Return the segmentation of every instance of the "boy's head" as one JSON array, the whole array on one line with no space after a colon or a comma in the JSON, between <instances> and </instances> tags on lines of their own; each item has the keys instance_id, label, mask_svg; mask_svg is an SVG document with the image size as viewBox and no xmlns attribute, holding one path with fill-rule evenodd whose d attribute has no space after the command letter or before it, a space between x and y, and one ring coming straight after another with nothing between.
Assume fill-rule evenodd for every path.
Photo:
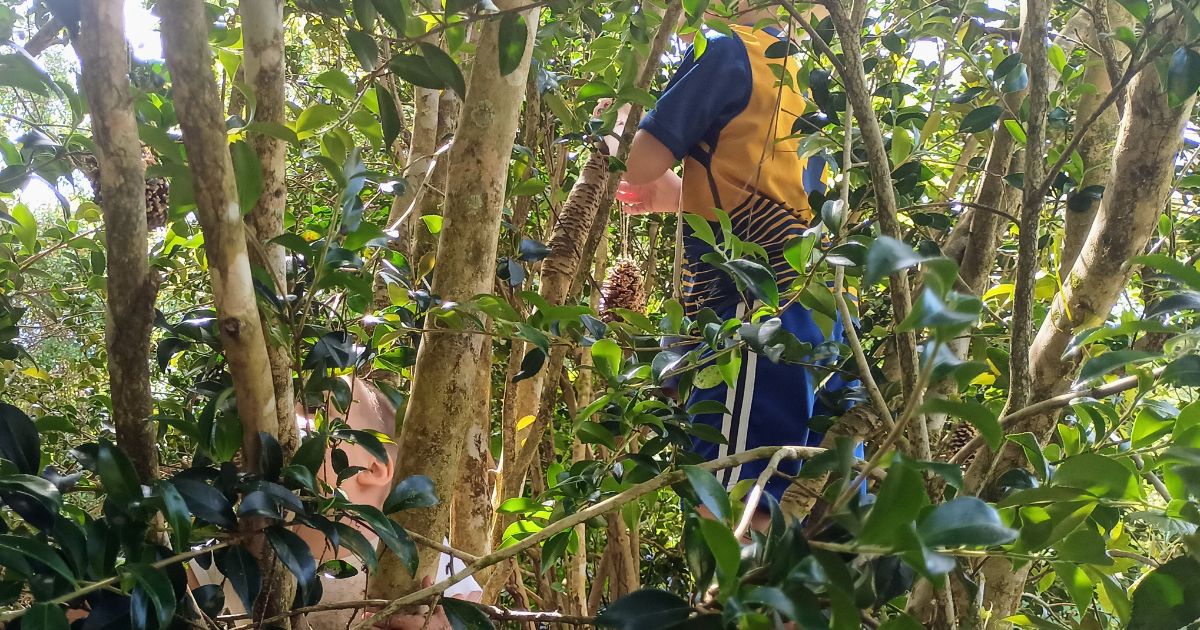
<instances>
[{"instance_id":1,"label":"boy's head","mask_svg":"<svg viewBox=\"0 0 1200 630\"><path fill-rule=\"evenodd\" d=\"M352 400L347 412L343 414L332 405L327 406L332 419L342 420L351 429L377 432L389 439L383 443L389 459L386 463L372 455L360 445L342 442L339 448L346 453L349 465L364 469L341 483L340 490L352 502L380 507L390 491L398 448L395 442L395 423L396 409L378 387L361 378L343 378L351 388ZM336 485L337 476L332 467L332 449L330 449L320 472L321 480L330 485ZM313 428L313 416L297 407L297 421L303 433Z\"/></svg>"}]
</instances>

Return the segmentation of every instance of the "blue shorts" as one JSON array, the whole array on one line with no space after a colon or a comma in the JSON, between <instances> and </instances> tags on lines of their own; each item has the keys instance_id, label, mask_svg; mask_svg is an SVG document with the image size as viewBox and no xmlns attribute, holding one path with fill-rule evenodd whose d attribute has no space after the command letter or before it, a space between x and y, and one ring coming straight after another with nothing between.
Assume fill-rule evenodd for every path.
<instances>
[{"instance_id":1,"label":"blue shorts","mask_svg":"<svg viewBox=\"0 0 1200 630\"><path fill-rule=\"evenodd\" d=\"M820 414L831 414L816 402L817 381L824 375L815 374L804 366L784 362L774 363L765 357L744 348L741 369L735 387L730 388L724 382L707 389L692 388L686 407L702 401L716 401L731 413L711 413L692 416L691 422L707 425L719 431L726 438L727 444L715 444L696 437L691 449L707 461L762 446L819 446L823 435L808 428L815 411ZM780 313L782 328L815 347L825 341L809 310L797 304ZM745 479L756 479L765 469L769 459L762 459L716 472L718 479L728 488ZM780 500L790 481L775 475L766 485L765 492ZM717 312L721 318L745 318L746 305L742 303ZM780 464L777 471L790 476L798 474L801 464L800 460L784 460ZM840 338L840 326L834 326L834 336ZM835 375L838 385L844 387L844 382Z\"/></svg>"}]
</instances>

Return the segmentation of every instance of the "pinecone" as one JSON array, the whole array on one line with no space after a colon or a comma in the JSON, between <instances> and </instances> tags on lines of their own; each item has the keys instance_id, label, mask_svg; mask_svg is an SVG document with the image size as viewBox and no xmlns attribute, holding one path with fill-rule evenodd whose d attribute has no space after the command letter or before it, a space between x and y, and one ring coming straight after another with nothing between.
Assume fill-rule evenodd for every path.
<instances>
[{"instance_id":1,"label":"pinecone","mask_svg":"<svg viewBox=\"0 0 1200 630\"><path fill-rule=\"evenodd\" d=\"M955 454L975 438L979 434L973 425L965 421L960 421L954 427L946 441L945 451L947 459Z\"/></svg>"},{"instance_id":2,"label":"pinecone","mask_svg":"<svg viewBox=\"0 0 1200 630\"><path fill-rule=\"evenodd\" d=\"M157 177L146 178L145 191L146 214L148 229L153 230L165 226L167 218L169 203L169 183L165 178ZM102 197L100 187L100 170L98 160L94 154L87 154L77 158L76 165L90 181L93 189L93 201L98 204L102 204ZM151 166L157 161L148 147L143 147L143 159L147 167Z\"/></svg>"},{"instance_id":3,"label":"pinecone","mask_svg":"<svg viewBox=\"0 0 1200 630\"><path fill-rule=\"evenodd\" d=\"M646 296L644 291L642 274L640 268L632 259L622 258L617 261L613 268L609 271L601 291L600 308L601 318L608 323L617 319L617 315L612 309L626 309L638 312L644 311L646 304Z\"/></svg>"}]
</instances>

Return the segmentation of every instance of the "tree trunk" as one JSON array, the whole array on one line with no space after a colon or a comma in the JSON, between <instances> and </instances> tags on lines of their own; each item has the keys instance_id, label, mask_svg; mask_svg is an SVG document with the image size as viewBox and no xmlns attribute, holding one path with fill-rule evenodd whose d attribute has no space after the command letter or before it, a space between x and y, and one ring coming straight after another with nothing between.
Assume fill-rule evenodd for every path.
<instances>
[{"instance_id":1,"label":"tree trunk","mask_svg":"<svg viewBox=\"0 0 1200 630\"><path fill-rule=\"evenodd\" d=\"M499 19L485 23L478 43L461 125L449 155L456 169L455 185L447 190L439 259L433 275L433 288L445 301L463 301L492 290L499 230L509 162L532 49L530 43L518 68L505 76L499 70ZM446 330L425 332L416 360L414 383L399 441L399 452L413 455L400 458L395 472L397 481L417 473L429 476L444 500L435 507L397 513L397 522L436 541L444 538L448 530L449 498L458 475L477 390L479 348L488 338L478 334ZM385 548L380 550L379 570L369 584L369 597L394 597L412 590L423 576L433 576L438 551L424 548L415 582L399 558ZM536 8L522 12L527 24L527 44L538 22ZM499 1L501 10L520 6L516 0Z\"/></svg>"},{"instance_id":2,"label":"tree trunk","mask_svg":"<svg viewBox=\"0 0 1200 630\"><path fill-rule=\"evenodd\" d=\"M284 40L282 0L244 0L239 7L243 25L244 66L246 77L256 96L255 121L282 124L286 123ZM286 167L286 143L282 140L260 132L251 135L251 141L259 160L262 173L262 194L245 220L265 259L260 261L274 280L276 295L287 296L284 247L268 242L282 234L287 200ZM299 437L295 421L295 398L293 389L292 364L288 335L266 333L265 338L275 396L279 430L277 437L286 458L298 447ZM270 331L269 314L263 313L263 331Z\"/></svg>"},{"instance_id":3,"label":"tree trunk","mask_svg":"<svg viewBox=\"0 0 1200 630\"><path fill-rule=\"evenodd\" d=\"M150 388L150 339L159 277L150 269L147 253L148 232L146 214L144 163L133 107L128 72L128 50L125 38L124 3L119 0L96 0L83 3L78 52L82 67L81 78L89 106L100 171L107 263L106 347L113 413L118 444L129 454L142 484L151 484L157 478L158 464L155 427L150 419L153 407Z\"/></svg>"},{"instance_id":4,"label":"tree trunk","mask_svg":"<svg viewBox=\"0 0 1200 630\"><path fill-rule=\"evenodd\" d=\"M478 360L478 371L475 396L469 413L471 421L466 437L466 443L458 482L455 486L453 495L454 507L450 534L451 546L476 556L484 556L491 552L492 546L491 528L493 515L490 448L491 428L492 357L493 351L492 340L488 339L482 344ZM482 585L487 581L491 571L486 570L475 576Z\"/></svg>"},{"instance_id":5,"label":"tree trunk","mask_svg":"<svg viewBox=\"0 0 1200 630\"><path fill-rule=\"evenodd\" d=\"M162 31L168 66L173 78L175 101L191 172L198 213L204 237L223 352L228 361L235 388L238 412L243 428L243 463L251 472L259 467L260 432L278 436L280 426L270 359L253 286L247 242L247 230L239 204L220 99L212 70L212 55L208 42L209 24L202 1L194 0L164 0L162 7ZM246 543L270 581L265 596L256 606L256 614L273 616L286 611L292 603L293 580L275 560L265 539L257 537ZM256 524L247 520L243 525L252 529Z\"/></svg>"},{"instance_id":6,"label":"tree trunk","mask_svg":"<svg viewBox=\"0 0 1200 630\"><path fill-rule=\"evenodd\" d=\"M1021 3L1022 19L1021 49L1029 69L1027 137L1024 170L1025 181L1019 223L1018 261L1014 286L1012 316L1010 326L1010 387L1007 405L1010 410L1026 406L1030 400L1031 379L1029 369L1029 347L1033 333L1034 291L1038 267L1040 218L1045 196L1040 184L1045 178L1045 162L1044 149L1049 86L1046 38L1050 11L1050 0L1025 0Z\"/></svg>"},{"instance_id":7,"label":"tree trunk","mask_svg":"<svg viewBox=\"0 0 1200 630\"><path fill-rule=\"evenodd\" d=\"M1084 176L1077 186L1077 192L1092 186L1108 186L1112 152L1120 121L1117 109L1111 107L1102 113L1085 132L1078 148L1085 168ZM1087 237L1099 208L1098 202L1082 196L1073 203L1069 203L1065 211L1062 247L1059 263L1059 276L1064 279L1070 271ZM1113 89L1105 59L1093 58L1088 60L1084 82L1095 86L1096 90L1081 96L1076 116L1077 121L1087 120ZM1107 13L1113 18L1109 28L1119 26L1133 27L1133 17L1121 7ZM1113 39L1098 27L1084 32L1085 41L1093 48L1098 47L1101 39ZM1126 64L1118 62L1120 71L1124 71ZM1127 49L1122 45L1120 51L1127 54Z\"/></svg>"},{"instance_id":8,"label":"tree trunk","mask_svg":"<svg viewBox=\"0 0 1200 630\"><path fill-rule=\"evenodd\" d=\"M246 229L239 206L222 110L211 68L212 55L208 43L209 24L202 3L195 0L164 0L162 30L168 65L173 79L176 106L187 152L199 217L203 232L223 350L229 364L236 392L238 413L243 425L245 460L250 467L256 467L260 431L278 435L278 422L273 383L253 287L246 238Z\"/></svg>"},{"instance_id":9,"label":"tree trunk","mask_svg":"<svg viewBox=\"0 0 1200 630\"><path fill-rule=\"evenodd\" d=\"M1118 134L1111 172L1121 174L1106 191L1093 226L1077 260L1030 347L1031 401L1039 401L1068 390L1077 373L1081 358L1078 353L1064 358L1063 353L1077 329L1105 320L1130 276L1129 259L1141 253L1154 228L1168 193L1182 139L1182 129L1195 97L1176 109L1168 107L1165 90L1152 64L1141 70L1129 88L1124 117ZM1029 567L1014 572L1008 560L985 561L982 567L989 580L984 603L1001 619L1016 610ZM976 494L987 491L992 480L1005 471L1026 464L1022 453L1011 444L996 455L985 449L978 452L966 476L966 492ZM1029 432L1044 437L1053 429L1058 414L1046 413L1026 418L1005 429L1009 433Z\"/></svg>"}]
</instances>

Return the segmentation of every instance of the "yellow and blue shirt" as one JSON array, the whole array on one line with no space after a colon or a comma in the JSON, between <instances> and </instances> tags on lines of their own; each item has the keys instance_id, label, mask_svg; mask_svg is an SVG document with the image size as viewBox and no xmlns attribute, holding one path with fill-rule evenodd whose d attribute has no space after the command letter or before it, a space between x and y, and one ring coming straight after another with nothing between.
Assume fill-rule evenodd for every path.
<instances>
[{"instance_id":1,"label":"yellow and blue shirt","mask_svg":"<svg viewBox=\"0 0 1200 630\"><path fill-rule=\"evenodd\" d=\"M685 212L704 213L717 207L729 215L735 237L764 247L779 284L787 287L798 275L783 258L785 243L803 233L813 216L807 193L825 188L827 166L821 158L801 159L792 127L805 110L805 98L787 82L781 85L774 64L794 75L798 65L789 57L767 58L766 50L781 40L778 31L757 30L743 26L732 26L733 36L709 33L703 54L697 59L692 46L685 54L681 65L652 110L643 118L640 127L663 143L683 164L681 207ZM719 310L741 300L732 279L699 258L712 248L689 233L685 235L685 260L682 291L685 310L692 316L705 306Z\"/></svg>"}]
</instances>

